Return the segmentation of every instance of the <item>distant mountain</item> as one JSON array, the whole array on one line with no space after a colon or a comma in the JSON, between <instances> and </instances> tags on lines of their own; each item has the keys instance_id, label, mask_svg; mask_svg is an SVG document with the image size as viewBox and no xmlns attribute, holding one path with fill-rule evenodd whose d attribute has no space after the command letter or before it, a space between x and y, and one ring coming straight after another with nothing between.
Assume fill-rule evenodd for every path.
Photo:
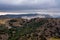
<instances>
[{"instance_id":1,"label":"distant mountain","mask_svg":"<svg viewBox=\"0 0 60 40\"><path fill-rule=\"evenodd\" d=\"M47 14L39 14L35 13L37 14L23 14L13 15L15 14L11 15L13 14L1 15L0 18L37 18L35 17L44 18L51 18L53 17Z\"/></svg>"}]
</instances>

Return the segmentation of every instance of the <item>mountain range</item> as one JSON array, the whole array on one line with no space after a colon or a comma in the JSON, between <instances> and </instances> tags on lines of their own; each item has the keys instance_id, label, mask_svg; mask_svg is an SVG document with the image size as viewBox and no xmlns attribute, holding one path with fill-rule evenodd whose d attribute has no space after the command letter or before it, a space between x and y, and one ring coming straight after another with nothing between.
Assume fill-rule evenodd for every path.
<instances>
[{"instance_id":1,"label":"mountain range","mask_svg":"<svg viewBox=\"0 0 60 40\"><path fill-rule=\"evenodd\" d=\"M52 16L48 14L40 14L34 13L36 14L16 14L18 15L10 14L4 15L0 15L0 18L31 18L29 19L34 18L38 18L36 17L43 18L52 18Z\"/></svg>"},{"instance_id":2,"label":"mountain range","mask_svg":"<svg viewBox=\"0 0 60 40\"><path fill-rule=\"evenodd\" d=\"M37 18L37 17L42 18L60 18L60 16L59 15L55 15L45 14L40 13L42 14L38 13L30 13L26 14L12 14L0 15L0 19L3 18L22 18L26 19Z\"/></svg>"}]
</instances>

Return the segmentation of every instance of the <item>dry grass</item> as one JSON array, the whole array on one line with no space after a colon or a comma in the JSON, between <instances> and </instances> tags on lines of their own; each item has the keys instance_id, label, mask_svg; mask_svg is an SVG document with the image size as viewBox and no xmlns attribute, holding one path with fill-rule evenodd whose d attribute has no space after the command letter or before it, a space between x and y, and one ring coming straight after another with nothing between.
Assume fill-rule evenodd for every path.
<instances>
[{"instance_id":1,"label":"dry grass","mask_svg":"<svg viewBox=\"0 0 60 40\"><path fill-rule=\"evenodd\" d=\"M0 24L5 24L6 20L0 20Z\"/></svg>"},{"instance_id":2,"label":"dry grass","mask_svg":"<svg viewBox=\"0 0 60 40\"><path fill-rule=\"evenodd\" d=\"M60 40L60 38L50 38L50 40Z\"/></svg>"},{"instance_id":3,"label":"dry grass","mask_svg":"<svg viewBox=\"0 0 60 40\"><path fill-rule=\"evenodd\" d=\"M0 24L4 24L9 20L11 19L0 19Z\"/></svg>"}]
</instances>

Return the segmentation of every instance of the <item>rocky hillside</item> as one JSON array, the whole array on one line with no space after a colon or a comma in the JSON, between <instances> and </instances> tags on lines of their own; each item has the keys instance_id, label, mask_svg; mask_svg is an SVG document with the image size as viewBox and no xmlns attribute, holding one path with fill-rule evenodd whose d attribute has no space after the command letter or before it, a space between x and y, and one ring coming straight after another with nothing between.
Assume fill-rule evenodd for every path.
<instances>
[{"instance_id":1,"label":"rocky hillside","mask_svg":"<svg viewBox=\"0 0 60 40\"><path fill-rule=\"evenodd\" d=\"M14 19L10 19L6 21L3 21L6 23L2 24L1 22L0 27L0 40L53 40L51 39L49 38L57 38L55 39L60 40L60 19L56 19L50 18L49 19L45 18L34 18L30 20L19 18L12 18ZM3 20L4 20L4 19L3 18Z\"/></svg>"}]
</instances>

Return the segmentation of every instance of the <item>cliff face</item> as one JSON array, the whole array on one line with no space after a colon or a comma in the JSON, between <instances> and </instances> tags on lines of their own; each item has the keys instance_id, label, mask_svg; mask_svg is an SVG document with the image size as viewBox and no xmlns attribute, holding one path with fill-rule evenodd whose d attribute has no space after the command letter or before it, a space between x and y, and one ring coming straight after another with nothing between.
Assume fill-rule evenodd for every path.
<instances>
[{"instance_id":1,"label":"cliff face","mask_svg":"<svg viewBox=\"0 0 60 40\"><path fill-rule=\"evenodd\" d=\"M34 18L30 20L19 18L15 18L13 19L13 18L6 21L5 22L5 24L0 24L0 36L1 34L0 39L3 40L5 38L7 40L48 40L52 37L56 38L60 38L60 19L56 19L50 18L49 19L45 18ZM1 36L3 35L7 37L5 37ZM2 19L4 20L6 19ZM3 22L4 22L4 21L3 21Z\"/></svg>"}]
</instances>

